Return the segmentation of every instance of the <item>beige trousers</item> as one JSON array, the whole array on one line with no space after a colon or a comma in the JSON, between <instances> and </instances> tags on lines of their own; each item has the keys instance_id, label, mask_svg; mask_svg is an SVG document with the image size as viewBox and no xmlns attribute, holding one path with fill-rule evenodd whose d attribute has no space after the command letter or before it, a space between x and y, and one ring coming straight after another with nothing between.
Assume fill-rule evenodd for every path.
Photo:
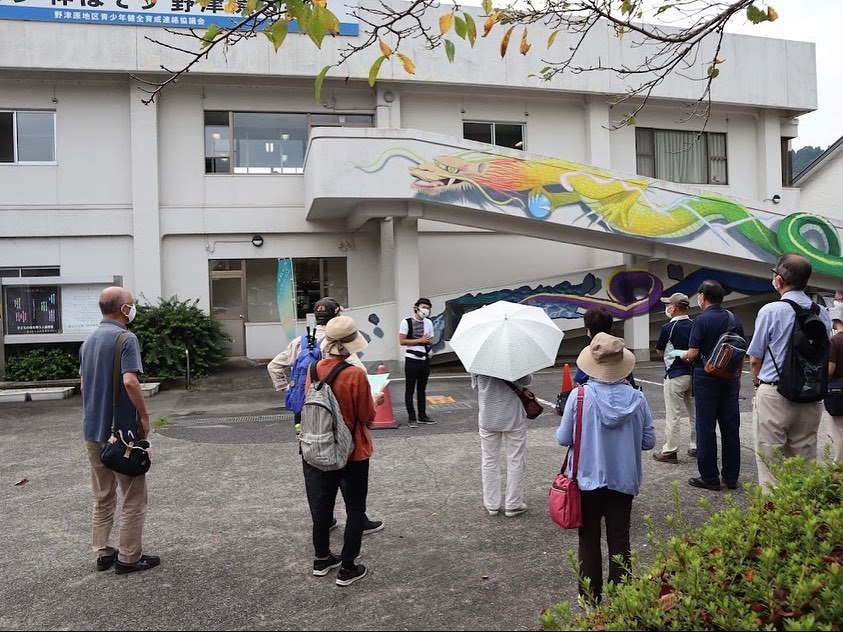
<instances>
[{"instance_id":1,"label":"beige trousers","mask_svg":"<svg viewBox=\"0 0 843 632\"><path fill-rule=\"evenodd\" d=\"M118 485L122 493L119 532L119 561L126 563L135 563L140 559L142 550L142 533L147 510L147 492L145 475L134 477L126 476L115 472L104 466L99 459L103 444L97 442L85 441L90 466L92 487L94 498L92 522L92 549L97 556L111 555L115 549L109 543L113 524L117 498L116 492Z\"/></svg>"},{"instance_id":2,"label":"beige trousers","mask_svg":"<svg viewBox=\"0 0 843 632\"><path fill-rule=\"evenodd\" d=\"M817 452L817 434L823 409L821 402L807 403L794 403L783 397L773 385L761 384L756 391L753 409L753 423L759 484L764 488L775 485L775 478L762 460L762 456L773 464L778 457L774 455L774 451L780 452L780 459L800 455L806 460L816 460Z\"/></svg>"},{"instance_id":3,"label":"beige trousers","mask_svg":"<svg viewBox=\"0 0 843 632\"><path fill-rule=\"evenodd\" d=\"M828 433L832 441L832 447L831 454L834 459L838 461L843 461L843 416L831 416L827 414L822 415L828 419Z\"/></svg>"},{"instance_id":4,"label":"beige trousers","mask_svg":"<svg viewBox=\"0 0 843 632\"><path fill-rule=\"evenodd\" d=\"M509 510L519 508L525 501L524 479L526 464L527 423L508 432L492 432L479 428L481 451L481 474L485 507L490 510ZM501 504L502 487L500 462L502 443L505 443L506 463L506 488L505 505Z\"/></svg>"},{"instance_id":5,"label":"beige trousers","mask_svg":"<svg viewBox=\"0 0 843 632\"><path fill-rule=\"evenodd\" d=\"M665 378L663 389L666 412L665 429L665 442L662 449L664 453L677 452L679 442L679 422L684 410L689 417L690 431L689 449L696 449L696 431L695 422L696 418L695 407L691 394L692 390L692 375L685 375L669 379Z\"/></svg>"}]
</instances>

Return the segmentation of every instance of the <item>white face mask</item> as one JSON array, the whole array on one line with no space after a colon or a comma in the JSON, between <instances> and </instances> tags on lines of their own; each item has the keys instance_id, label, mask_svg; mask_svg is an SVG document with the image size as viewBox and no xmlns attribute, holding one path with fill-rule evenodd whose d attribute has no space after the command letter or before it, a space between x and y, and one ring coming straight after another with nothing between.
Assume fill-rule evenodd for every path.
<instances>
[{"instance_id":1,"label":"white face mask","mask_svg":"<svg viewBox=\"0 0 843 632\"><path fill-rule=\"evenodd\" d=\"M665 314L668 318L672 318L670 308L665 308Z\"/></svg>"},{"instance_id":2,"label":"white face mask","mask_svg":"<svg viewBox=\"0 0 843 632\"><path fill-rule=\"evenodd\" d=\"M128 313L129 314L124 314L127 318L128 319L128 323L130 323L135 319L136 315L136 305L132 304Z\"/></svg>"},{"instance_id":3,"label":"white face mask","mask_svg":"<svg viewBox=\"0 0 843 632\"><path fill-rule=\"evenodd\" d=\"M427 318L428 317L430 313L430 309L428 308L420 307L419 309L419 313L423 318Z\"/></svg>"},{"instance_id":4,"label":"white face mask","mask_svg":"<svg viewBox=\"0 0 843 632\"><path fill-rule=\"evenodd\" d=\"M777 285L776 281L776 277L773 277L772 282L772 286L776 292L779 292L779 288Z\"/></svg>"}]
</instances>

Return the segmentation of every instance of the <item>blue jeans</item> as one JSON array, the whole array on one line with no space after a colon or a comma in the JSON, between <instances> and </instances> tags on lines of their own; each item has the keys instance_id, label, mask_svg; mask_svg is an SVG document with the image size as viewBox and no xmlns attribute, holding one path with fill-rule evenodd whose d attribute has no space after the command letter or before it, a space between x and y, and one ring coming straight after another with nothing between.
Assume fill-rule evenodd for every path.
<instances>
[{"instance_id":1,"label":"blue jeans","mask_svg":"<svg viewBox=\"0 0 843 632\"><path fill-rule=\"evenodd\" d=\"M695 369L693 381L696 417L697 449L697 460L700 477L707 483L720 482L721 471L723 481L730 484L737 483L740 469L740 419L738 399L740 379L724 380ZM722 470L718 470L716 429L718 425L720 430L722 458Z\"/></svg>"}]
</instances>

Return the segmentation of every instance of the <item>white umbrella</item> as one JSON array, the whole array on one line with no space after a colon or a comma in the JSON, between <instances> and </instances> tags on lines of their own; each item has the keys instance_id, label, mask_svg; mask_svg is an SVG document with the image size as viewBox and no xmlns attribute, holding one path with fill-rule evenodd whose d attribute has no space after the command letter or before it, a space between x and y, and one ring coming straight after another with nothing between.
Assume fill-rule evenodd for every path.
<instances>
[{"instance_id":1,"label":"white umbrella","mask_svg":"<svg viewBox=\"0 0 843 632\"><path fill-rule=\"evenodd\" d=\"M463 315L450 341L450 345L460 359L467 371L513 381L531 373L554 364L563 333L541 308L504 301L499 301Z\"/></svg>"}]
</instances>

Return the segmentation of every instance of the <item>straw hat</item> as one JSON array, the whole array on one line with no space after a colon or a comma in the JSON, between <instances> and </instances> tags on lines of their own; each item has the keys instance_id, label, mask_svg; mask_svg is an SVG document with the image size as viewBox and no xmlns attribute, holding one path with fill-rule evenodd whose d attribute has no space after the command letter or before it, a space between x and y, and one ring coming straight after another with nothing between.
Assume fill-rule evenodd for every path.
<instances>
[{"instance_id":1,"label":"straw hat","mask_svg":"<svg viewBox=\"0 0 843 632\"><path fill-rule=\"evenodd\" d=\"M347 356L353 353L357 353L367 347L368 343L365 339L359 332L353 319L347 316L336 316L327 322L325 333L325 343L323 348L326 354L330 354Z\"/></svg>"},{"instance_id":2,"label":"straw hat","mask_svg":"<svg viewBox=\"0 0 843 632\"><path fill-rule=\"evenodd\" d=\"M690 305L690 299L686 294L677 292L673 294L669 297L663 297L660 299L662 303L666 304L670 304L679 305L687 309Z\"/></svg>"},{"instance_id":3,"label":"straw hat","mask_svg":"<svg viewBox=\"0 0 843 632\"><path fill-rule=\"evenodd\" d=\"M830 317L832 321L837 320L843 322L843 306L836 306L829 308L828 312Z\"/></svg>"},{"instance_id":4,"label":"straw hat","mask_svg":"<svg viewBox=\"0 0 843 632\"><path fill-rule=\"evenodd\" d=\"M577 366L590 377L606 382L614 382L624 379L631 373L635 363L635 358L632 352L625 348L624 340L602 332L595 335L592 339L590 345L581 352L577 360Z\"/></svg>"}]
</instances>

